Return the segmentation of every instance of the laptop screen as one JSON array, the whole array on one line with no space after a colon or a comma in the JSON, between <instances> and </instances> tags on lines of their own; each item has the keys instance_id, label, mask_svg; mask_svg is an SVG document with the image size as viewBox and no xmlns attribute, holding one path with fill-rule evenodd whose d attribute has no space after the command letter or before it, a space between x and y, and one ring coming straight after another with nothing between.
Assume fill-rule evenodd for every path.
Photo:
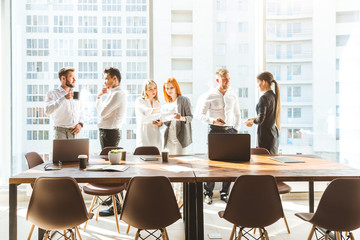
<instances>
[{"instance_id":1,"label":"laptop screen","mask_svg":"<svg viewBox=\"0 0 360 240\"><path fill-rule=\"evenodd\" d=\"M250 134L208 134L208 154L210 160L227 161L250 161Z\"/></svg>"},{"instance_id":2,"label":"laptop screen","mask_svg":"<svg viewBox=\"0 0 360 240\"><path fill-rule=\"evenodd\" d=\"M89 156L89 139L54 139L53 142L53 162L56 163L60 161L63 162L74 162L78 161L78 155L85 155Z\"/></svg>"}]
</instances>

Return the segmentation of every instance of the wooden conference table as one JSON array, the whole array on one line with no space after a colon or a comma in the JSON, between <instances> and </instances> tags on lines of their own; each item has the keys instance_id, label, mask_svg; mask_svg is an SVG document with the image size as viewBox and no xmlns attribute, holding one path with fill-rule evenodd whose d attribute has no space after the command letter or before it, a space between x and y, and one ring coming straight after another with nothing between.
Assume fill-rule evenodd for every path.
<instances>
[{"instance_id":1,"label":"wooden conference table","mask_svg":"<svg viewBox=\"0 0 360 240\"><path fill-rule=\"evenodd\" d=\"M272 175L281 181L305 181L309 182L309 211L314 212L314 181L330 181L336 178L360 178L360 170L356 169L328 160L306 156L291 156L305 161L305 163L281 163L268 159L268 155L252 155L251 162L239 163L233 163L214 161L208 160L206 155L195 155L191 158L187 159L182 158L178 159L174 156L171 156L168 163L162 163L160 156L158 161L145 162L139 159L139 156L128 155L125 164L130 167L124 172L94 172L79 170L77 164L63 164L63 169L56 171L44 171L44 165L40 165L34 168L28 170L9 179L9 202L10 206L9 215L9 240L17 239L17 185L24 183L34 183L37 177L60 177L69 176L75 178L78 183L123 183L128 182L133 176L166 176L173 182L184 182L184 212L185 234L187 240L193 239L204 240L203 199L203 182L212 181L220 182L225 181L234 181L239 175ZM98 157L90 158L89 164L105 164L105 161ZM184 166L186 171L178 172L174 169L164 168L164 167Z\"/></svg>"}]
</instances>

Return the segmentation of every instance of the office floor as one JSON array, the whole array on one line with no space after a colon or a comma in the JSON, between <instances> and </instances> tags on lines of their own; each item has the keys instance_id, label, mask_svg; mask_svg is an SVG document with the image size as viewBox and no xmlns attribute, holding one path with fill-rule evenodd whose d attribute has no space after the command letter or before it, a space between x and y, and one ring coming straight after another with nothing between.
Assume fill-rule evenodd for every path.
<instances>
[{"instance_id":1,"label":"office floor","mask_svg":"<svg viewBox=\"0 0 360 240\"><path fill-rule=\"evenodd\" d=\"M304 211L308 211L308 203L303 196L305 195L295 195L297 194L283 197L283 205L288 222L291 230L291 234L287 233L284 223L282 219L267 228L270 239L283 240L301 240L306 239L311 227L311 225L302 221L293 215L295 212ZM89 222L86 232L80 231L83 240L88 240L99 239L108 240L113 239L117 240L124 239L134 239L136 229L132 228L127 236L126 232L127 224L120 220L120 235L116 231L115 221L114 217L99 217L98 222L94 219ZM210 239L208 234L220 234L222 239L228 239L233 226L226 221L218 217L218 211L225 209L225 203L214 197L213 205L208 205L204 204L205 239ZM18 239L26 239L32 223L25 221L28 201L25 199L19 198L18 209ZM2 239L8 239L8 206L3 194L3 201L0 201L0 235ZM184 234L184 226L181 219L168 228L169 238L173 240L180 240L185 239ZM37 239L37 230L34 230L32 238L33 240ZM354 232L355 238L360 238L360 230ZM86 200L88 207L91 201ZM58 239L57 236L52 239Z\"/></svg>"}]
</instances>

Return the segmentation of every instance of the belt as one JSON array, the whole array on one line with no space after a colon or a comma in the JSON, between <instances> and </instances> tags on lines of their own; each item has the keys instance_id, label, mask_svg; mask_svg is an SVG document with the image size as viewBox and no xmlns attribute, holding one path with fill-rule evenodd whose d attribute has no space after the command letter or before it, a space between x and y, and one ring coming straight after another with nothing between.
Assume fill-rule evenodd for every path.
<instances>
[{"instance_id":1,"label":"belt","mask_svg":"<svg viewBox=\"0 0 360 240\"><path fill-rule=\"evenodd\" d=\"M73 128L66 128L64 127L54 126L55 129L64 130L73 130Z\"/></svg>"},{"instance_id":2,"label":"belt","mask_svg":"<svg viewBox=\"0 0 360 240\"><path fill-rule=\"evenodd\" d=\"M230 129L233 129L233 126L223 126L211 124L212 125L209 125L211 130L216 131L222 131L220 132L226 131Z\"/></svg>"}]
</instances>

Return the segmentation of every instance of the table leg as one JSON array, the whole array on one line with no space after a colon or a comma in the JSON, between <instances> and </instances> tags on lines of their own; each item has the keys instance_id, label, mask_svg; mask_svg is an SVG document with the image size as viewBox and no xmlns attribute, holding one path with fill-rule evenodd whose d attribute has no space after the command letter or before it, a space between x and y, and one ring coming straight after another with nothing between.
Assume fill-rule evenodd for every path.
<instances>
[{"instance_id":1,"label":"table leg","mask_svg":"<svg viewBox=\"0 0 360 240\"><path fill-rule=\"evenodd\" d=\"M17 238L17 185L15 184L9 184L9 239L12 240L16 240Z\"/></svg>"},{"instance_id":2,"label":"table leg","mask_svg":"<svg viewBox=\"0 0 360 240\"><path fill-rule=\"evenodd\" d=\"M196 216L197 218L196 207L196 188L195 183L187 183L186 190L186 196L185 200L184 205L185 206L184 211L186 211L185 222L185 236L186 240L193 240L197 239L196 236L197 230L196 232L197 227Z\"/></svg>"},{"instance_id":3,"label":"table leg","mask_svg":"<svg viewBox=\"0 0 360 240\"><path fill-rule=\"evenodd\" d=\"M187 194L187 183L183 183L183 219L184 223L186 222L187 212L187 200L186 202Z\"/></svg>"},{"instance_id":4,"label":"table leg","mask_svg":"<svg viewBox=\"0 0 360 240\"><path fill-rule=\"evenodd\" d=\"M314 213L314 183L313 181L309 181L309 211L310 213Z\"/></svg>"},{"instance_id":5,"label":"table leg","mask_svg":"<svg viewBox=\"0 0 360 240\"><path fill-rule=\"evenodd\" d=\"M204 226L203 207L203 183L201 182L197 182L196 185L196 211L197 217L196 215L197 229L197 240L204 240Z\"/></svg>"}]
</instances>

